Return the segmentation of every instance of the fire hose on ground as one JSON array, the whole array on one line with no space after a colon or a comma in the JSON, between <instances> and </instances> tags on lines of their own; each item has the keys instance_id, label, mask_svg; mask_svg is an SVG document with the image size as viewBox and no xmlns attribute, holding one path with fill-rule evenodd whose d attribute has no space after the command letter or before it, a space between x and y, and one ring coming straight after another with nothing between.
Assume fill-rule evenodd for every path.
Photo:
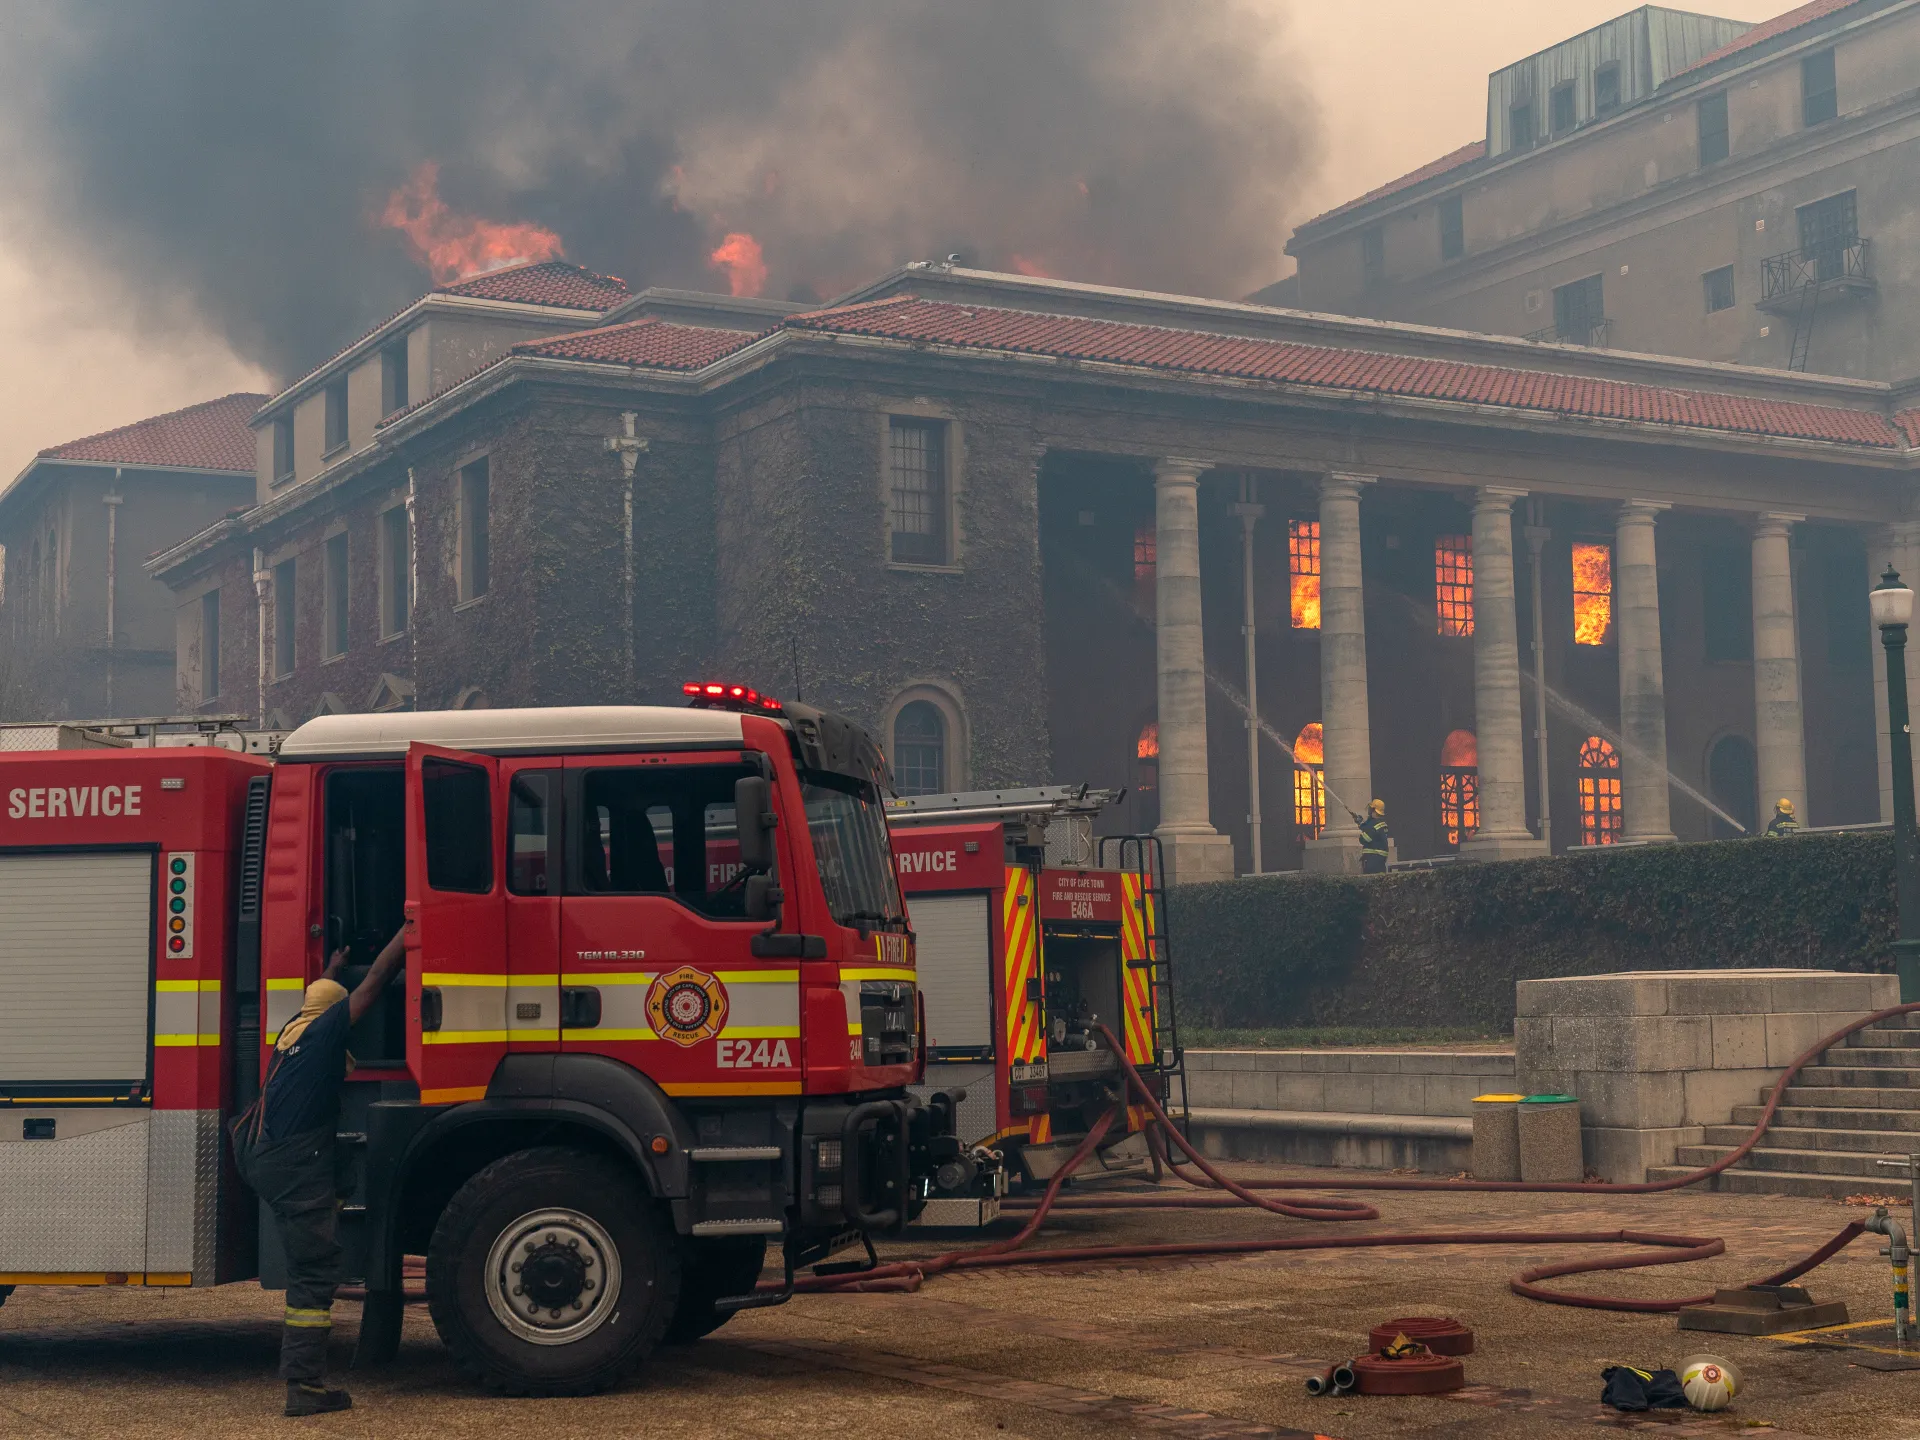
<instances>
[{"instance_id":1,"label":"fire hose on ground","mask_svg":"<svg viewBox=\"0 0 1920 1440\"><path fill-rule=\"evenodd\" d=\"M1291 1202L1260 1193L1326 1188L1326 1180L1307 1178L1239 1183L1219 1171L1181 1134L1109 1029L1099 1029L1121 1068L1127 1090L1150 1111L1149 1145L1175 1176L1207 1193L1188 1195L1061 1196L1061 1188L1125 1111L1126 1095L1098 1120L1050 1181L1017 1234L990 1244L924 1259L894 1262L859 1272L800 1278L794 1285L799 1294L918 1290L925 1281L952 1270L1066 1264L1150 1258L1317 1250L1476 1245L1639 1245L1651 1249L1531 1267L1508 1282L1513 1293L1536 1301L1586 1308L1649 1313L1668 1312L1709 1301L1712 1295L1657 1299L1575 1294L1541 1288L1538 1281L1585 1273L1646 1268L1712 1258L1726 1251L1722 1239L1635 1231L1447 1231L1120 1245L1023 1250L1053 1210L1138 1210L1248 1206L1292 1218L1326 1221L1362 1221L1380 1218L1378 1210L1364 1202L1323 1195ZM1788 1087L1802 1069L1847 1036L1888 1018L1920 1011L1920 1003L1908 1003L1875 1012L1824 1037L1793 1061L1773 1087L1759 1120L1742 1144L1708 1166L1668 1180L1636 1183L1584 1182L1539 1183L1400 1178L1341 1180L1336 1189L1488 1193L1651 1194L1677 1190L1714 1177L1749 1155L1768 1130ZM1868 1229L1853 1221L1815 1251L1755 1284L1783 1286L1825 1262ZM1206 1179L1194 1179L1164 1148L1169 1140ZM1012 1201L1009 1211L1029 1209L1028 1202Z\"/></svg>"}]
</instances>

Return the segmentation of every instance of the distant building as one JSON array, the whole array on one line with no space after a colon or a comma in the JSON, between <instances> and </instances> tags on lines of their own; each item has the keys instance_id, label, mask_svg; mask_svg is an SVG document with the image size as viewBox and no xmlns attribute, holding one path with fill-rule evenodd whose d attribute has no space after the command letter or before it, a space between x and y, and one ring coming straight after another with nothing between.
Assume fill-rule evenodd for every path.
<instances>
[{"instance_id":1,"label":"distant building","mask_svg":"<svg viewBox=\"0 0 1920 1440\"><path fill-rule=\"evenodd\" d=\"M167 587L141 568L148 555L178 542L253 501L254 440L247 421L268 396L238 393L43 450L0 495L0 547L4 547L4 587L0 589L0 637L6 644L5 699L38 719L171 714L175 704L174 600Z\"/></svg>"},{"instance_id":2,"label":"distant building","mask_svg":"<svg viewBox=\"0 0 1920 1440\"><path fill-rule=\"evenodd\" d=\"M1299 226L1287 248L1299 261L1295 284L1272 296L1276 303L1536 339L1877 379L1920 374L1920 0L1817 0L1757 26L1647 5L1491 75L1485 135L1416 170Z\"/></svg>"}]
</instances>

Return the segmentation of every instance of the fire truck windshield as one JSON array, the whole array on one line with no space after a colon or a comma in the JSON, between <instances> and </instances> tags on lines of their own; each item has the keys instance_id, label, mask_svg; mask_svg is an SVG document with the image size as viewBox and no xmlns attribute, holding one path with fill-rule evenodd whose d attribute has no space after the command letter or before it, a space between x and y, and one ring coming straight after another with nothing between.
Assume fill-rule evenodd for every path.
<instances>
[{"instance_id":1,"label":"fire truck windshield","mask_svg":"<svg viewBox=\"0 0 1920 1440\"><path fill-rule=\"evenodd\" d=\"M811 771L802 779L808 826L830 913L837 924L904 929L906 923L892 860L886 820L878 792L869 784L834 775Z\"/></svg>"}]
</instances>

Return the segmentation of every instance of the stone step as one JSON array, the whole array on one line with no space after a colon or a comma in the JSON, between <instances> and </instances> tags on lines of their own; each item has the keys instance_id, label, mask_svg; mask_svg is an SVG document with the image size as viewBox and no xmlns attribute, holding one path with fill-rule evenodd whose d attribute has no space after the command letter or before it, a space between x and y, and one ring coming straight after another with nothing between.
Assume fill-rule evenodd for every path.
<instances>
[{"instance_id":1,"label":"stone step","mask_svg":"<svg viewBox=\"0 0 1920 1440\"><path fill-rule=\"evenodd\" d=\"M1868 1188L1884 1179L1889 1190L1908 1183L1903 1173L1880 1168L1876 1162L1887 1156L1861 1152L1775 1148L1762 1146L1735 1164L1735 1169L1756 1170L1775 1173L1792 1173L1855 1177L1858 1188ZM1695 1169L1714 1163L1728 1152L1724 1147L1702 1145L1677 1147L1675 1165L1684 1169Z\"/></svg>"},{"instance_id":2,"label":"stone step","mask_svg":"<svg viewBox=\"0 0 1920 1440\"><path fill-rule=\"evenodd\" d=\"M1845 1108L1904 1110L1920 1110L1920 1088L1831 1086L1794 1084L1785 1090L1782 1101L1783 1106L1823 1108ZM1763 1103L1768 1092L1763 1089L1759 1094Z\"/></svg>"},{"instance_id":3,"label":"stone step","mask_svg":"<svg viewBox=\"0 0 1920 1440\"><path fill-rule=\"evenodd\" d=\"M1892 1047L1920 1048L1920 1029L1903 1026L1895 1026L1887 1022L1854 1033L1843 1042L1845 1048L1869 1048Z\"/></svg>"},{"instance_id":4,"label":"stone step","mask_svg":"<svg viewBox=\"0 0 1920 1440\"><path fill-rule=\"evenodd\" d=\"M1758 1170L1735 1167L1689 1188L1739 1194L1774 1194L1813 1198L1842 1199L1850 1195L1865 1193L1896 1195L1905 1193L1905 1181L1894 1172L1881 1172L1894 1176L1893 1180L1864 1183L1858 1176ZM1649 1181L1679 1178L1697 1166L1649 1167L1646 1174Z\"/></svg>"},{"instance_id":5,"label":"stone step","mask_svg":"<svg viewBox=\"0 0 1920 1440\"><path fill-rule=\"evenodd\" d=\"M1899 1132L1920 1148L1920 1110L1783 1106L1775 1112L1773 1123L1776 1131L1788 1129L1821 1129ZM1713 1127L1737 1131L1736 1143L1760 1121L1765 1108L1763 1104L1734 1106L1728 1127Z\"/></svg>"},{"instance_id":6,"label":"stone step","mask_svg":"<svg viewBox=\"0 0 1920 1440\"><path fill-rule=\"evenodd\" d=\"M1920 1071L1903 1068L1876 1068L1849 1066L1814 1065L1806 1067L1795 1078L1795 1086L1853 1088L1920 1089Z\"/></svg>"},{"instance_id":7,"label":"stone step","mask_svg":"<svg viewBox=\"0 0 1920 1440\"><path fill-rule=\"evenodd\" d=\"M1791 1126L1780 1124L1777 1120L1762 1139L1762 1146L1794 1150L1872 1153L1890 1157L1920 1153L1920 1133L1910 1131ZM1704 1145L1724 1151L1743 1143L1752 1127L1736 1125L1705 1126Z\"/></svg>"},{"instance_id":8,"label":"stone step","mask_svg":"<svg viewBox=\"0 0 1920 1440\"><path fill-rule=\"evenodd\" d=\"M1896 1046L1862 1046L1842 1045L1829 1048L1809 1069L1822 1069L1839 1067L1854 1068L1896 1069L1911 1072L1920 1069L1920 1048ZM1919 1038L1920 1032L1912 1032Z\"/></svg>"}]
</instances>

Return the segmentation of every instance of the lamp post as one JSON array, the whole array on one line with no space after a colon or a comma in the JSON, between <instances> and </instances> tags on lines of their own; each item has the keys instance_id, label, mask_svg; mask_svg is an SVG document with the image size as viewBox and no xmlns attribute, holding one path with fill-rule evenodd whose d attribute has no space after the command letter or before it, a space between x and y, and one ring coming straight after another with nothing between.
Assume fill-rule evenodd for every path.
<instances>
[{"instance_id":1,"label":"lamp post","mask_svg":"<svg viewBox=\"0 0 1920 1440\"><path fill-rule=\"evenodd\" d=\"M1902 1004L1920 1000L1920 903L1920 832L1916 831L1912 752L1904 651L1914 604L1914 593L1890 565L1870 597L1871 618L1879 629L1886 655L1896 877L1897 933L1894 948Z\"/></svg>"}]
</instances>

